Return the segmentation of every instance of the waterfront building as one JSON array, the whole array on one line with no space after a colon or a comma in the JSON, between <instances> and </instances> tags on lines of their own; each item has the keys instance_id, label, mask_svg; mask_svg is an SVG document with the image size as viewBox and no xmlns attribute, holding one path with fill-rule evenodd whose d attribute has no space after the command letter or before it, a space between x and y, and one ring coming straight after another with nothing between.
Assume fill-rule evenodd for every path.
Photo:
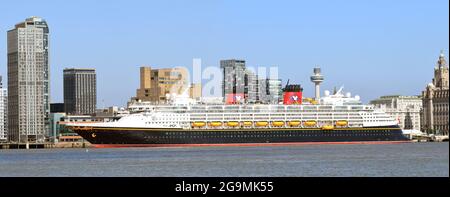
<instances>
[{"instance_id":1,"label":"waterfront building","mask_svg":"<svg viewBox=\"0 0 450 197\"><path fill-rule=\"evenodd\" d=\"M59 141L59 137L61 133L64 129L62 125L59 124L60 121L64 121L63 120L66 115L66 113L61 113L59 112L53 113L54 112L50 113L50 132L49 137L48 137L50 141L56 143Z\"/></svg>"},{"instance_id":2,"label":"waterfront building","mask_svg":"<svg viewBox=\"0 0 450 197\"><path fill-rule=\"evenodd\" d=\"M96 109L97 104L96 85L96 76L95 69L68 68L69 69L64 69L64 102L65 110L64 110L67 114L78 115L87 115L94 114Z\"/></svg>"},{"instance_id":3,"label":"waterfront building","mask_svg":"<svg viewBox=\"0 0 450 197\"><path fill-rule=\"evenodd\" d=\"M44 19L37 17L30 17L24 21L16 24L14 29L7 31L8 86L8 137L11 142L44 142L49 130L50 96L49 75L49 29L47 23Z\"/></svg>"},{"instance_id":4,"label":"waterfront building","mask_svg":"<svg viewBox=\"0 0 450 197\"><path fill-rule=\"evenodd\" d=\"M415 130L420 131L421 127L421 121L420 114L422 107L422 98L419 96L408 96L393 95L389 96L382 96L375 100L370 101L370 105L374 105L375 108L380 109L397 120L400 126L404 130Z\"/></svg>"},{"instance_id":5,"label":"waterfront building","mask_svg":"<svg viewBox=\"0 0 450 197\"><path fill-rule=\"evenodd\" d=\"M3 89L2 76L0 76L0 142L2 141L6 141L7 139L7 127L8 129L7 120L8 116L7 115L7 90L8 89L4 88Z\"/></svg>"},{"instance_id":6,"label":"waterfront building","mask_svg":"<svg viewBox=\"0 0 450 197\"><path fill-rule=\"evenodd\" d=\"M422 131L433 134L437 134L448 135L449 133L449 71L449 67L444 55L442 51L436 65L434 69L434 77L432 83L428 84L424 91L422 93L423 102L423 106Z\"/></svg>"},{"instance_id":7,"label":"waterfront building","mask_svg":"<svg viewBox=\"0 0 450 197\"><path fill-rule=\"evenodd\" d=\"M197 98L201 97L201 84L191 84L191 86L188 86L189 76L187 69L183 68L169 68L153 69L150 67L140 67L140 87L137 91L136 97L133 99L144 101L149 101L155 103L164 103L168 101L168 96L175 94L181 94L185 91L189 91L191 98ZM190 90L186 90L187 87Z\"/></svg>"}]
</instances>

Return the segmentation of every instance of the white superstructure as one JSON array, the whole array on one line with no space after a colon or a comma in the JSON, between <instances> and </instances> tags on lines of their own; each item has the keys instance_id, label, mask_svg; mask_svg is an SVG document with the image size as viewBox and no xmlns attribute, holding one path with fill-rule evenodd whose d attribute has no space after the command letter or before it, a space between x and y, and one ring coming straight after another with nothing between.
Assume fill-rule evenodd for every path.
<instances>
[{"instance_id":1,"label":"white superstructure","mask_svg":"<svg viewBox=\"0 0 450 197\"><path fill-rule=\"evenodd\" d=\"M319 105L308 104L296 105L284 105L278 104L274 105L256 104L230 105L202 103L190 99L186 96L176 96L172 98L172 102L164 105L152 105L148 103L139 102L131 103L128 107L132 115L126 116L115 122L103 123L97 123L96 126L111 127L150 128L172 128L195 129L205 129L212 128L217 129L244 128L273 128L271 127L284 128L292 127L301 128L322 128L326 126L355 128L391 126L398 125L397 121L382 111L374 109L371 105L362 105L358 96L352 97L342 94L340 89L336 94L332 95L326 94L321 100Z\"/></svg>"}]
</instances>

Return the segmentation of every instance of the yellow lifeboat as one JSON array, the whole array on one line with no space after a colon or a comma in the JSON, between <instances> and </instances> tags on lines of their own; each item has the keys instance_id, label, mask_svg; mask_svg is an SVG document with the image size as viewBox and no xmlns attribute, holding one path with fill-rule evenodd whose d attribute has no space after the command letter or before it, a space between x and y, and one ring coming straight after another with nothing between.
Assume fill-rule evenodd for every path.
<instances>
[{"instance_id":1,"label":"yellow lifeboat","mask_svg":"<svg viewBox=\"0 0 450 197\"><path fill-rule=\"evenodd\" d=\"M311 98L307 98L303 99L307 102L308 102L314 105L318 104L319 103L315 100Z\"/></svg>"},{"instance_id":2,"label":"yellow lifeboat","mask_svg":"<svg viewBox=\"0 0 450 197\"><path fill-rule=\"evenodd\" d=\"M253 124L253 123L249 121L245 121L244 123L243 121L243 125L249 127L247 126L252 126Z\"/></svg>"},{"instance_id":3,"label":"yellow lifeboat","mask_svg":"<svg viewBox=\"0 0 450 197\"><path fill-rule=\"evenodd\" d=\"M309 127L314 126L317 124L316 121L307 121L303 123L305 124L304 125Z\"/></svg>"},{"instance_id":4,"label":"yellow lifeboat","mask_svg":"<svg viewBox=\"0 0 450 197\"><path fill-rule=\"evenodd\" d=\"M348 124L348 122L344 120L340 120L342 121L337 121L336 124L336 126L347 126Z\"/></svg>"},{"instance_id":5,"label":"yellow lifeboat","mask_svg":"<svg viewBox=\"0 0 450 197\"><path fill-rule=\"evenodd\" d=\"M322 130L333 130L334 128L334 126L330 125L326 125L322 127Z\"/></svg>"},{"instance_id":6,"label":"yellow lifeboat","mask_svg":"<svg viewBox=\"0 0 450 197\"><path fill-rule=\"evenodd\" d=\"M196 122L192 123L192 126L195 127L202 127L206 126L206 123L204 122Z\"/></svg>"},{"instance_id":7,"label":"yellow lifeboat","mask_svg":"<svg viewBox=\"0 0 450 197\"><path fill-rule=\"evenodd\" d=\"M210 126L214 127L218 127L223 125L222 124L221 122L212 122L211 121Z\"/></svg>"},{"instance_id":8,"label":"yellow lifeboat","mask_svg":"<svg viewBox=\"0 0 450 197\"><path fill-rule=\"evenodd\" d=\"M272 126L277 127L281 127L285 125L286 124L282 121L274 121L273 123L272 121Z\"/></svg>"},{"instance_id":9,"label":"yellow lifeboat","mask_svg":"<svg viewBox=\"0 0 450 197\"><path fill-rule=\"evenodd\" d=\"M239 126L239 122L229 122L228 121L227 126L231 127L235 127Z\"/></svg>"},{"instance_id":10,"label":"yellow lifeboat","mask_svg":"<svg viewBox=\"0 0 450 197\"><path fill-rule=\"evenodd\" d=\"M302 123L300 121L290 121L289 124L289 126L293 127L297 127Z\"/></svg>"},{"instance_id":11,"label":"yellow lifeboat","mask_svg":"<svg viewBox=\"0 0 450 197\"><path fill-rule=\"evenodd\" d=\"M268 122L264 121L258 121L260 122L256 122L256 126L260 127L264 127L268 125Z\"/></svg>"}]
</instances>

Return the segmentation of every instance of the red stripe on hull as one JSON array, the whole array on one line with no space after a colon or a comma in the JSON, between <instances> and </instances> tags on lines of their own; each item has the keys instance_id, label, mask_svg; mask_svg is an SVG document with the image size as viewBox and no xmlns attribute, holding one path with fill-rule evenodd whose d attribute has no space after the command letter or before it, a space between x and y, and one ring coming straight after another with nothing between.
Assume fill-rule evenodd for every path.
<instances>
[{"instance_id":1,"label":"red stripe on hull","mask_svg":"<svg viewBox=\"0 0 450 197\"><path fill-rule=\"evenodd\" d=\"M409 141L361 141L357 142L304 142L282 143L241 143L219 144L93 144L93 147L98 148L119 148L142 147L249 147L270 146L293 146L316 145L328 145L326 144L334 145L357 144L393 144L408 143L412 143Z\"/></svg>"}]
</instances>

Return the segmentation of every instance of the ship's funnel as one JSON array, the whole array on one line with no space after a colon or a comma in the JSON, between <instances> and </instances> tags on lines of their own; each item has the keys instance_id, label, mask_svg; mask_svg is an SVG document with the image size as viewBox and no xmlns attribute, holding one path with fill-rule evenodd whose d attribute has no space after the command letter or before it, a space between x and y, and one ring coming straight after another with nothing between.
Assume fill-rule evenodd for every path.
<instances>
[{"instance_id":1,"label":"ship's funnel","mask_svg":"<svg viewBox=\"0 0 450 197\"><path fill-rule=\"evenodd\" d=\"M244 103L245 99L245 95L242 93L238 93L234 94L226 94L226 104L239 104Z\"/></svg>"},{"instance_id":2,"label":"ship's funnel","mask_svg":"<svg viewBox=\"0 0 450 197\"><path fill-rule=\"evenodd\" d=\"M297 84L291 85L287 84L285 88L283 89L284 95L284 99L283 104L287 105L298 104L302 104L302 94L303 88L301 87L302 86Z\"/></svg>"}]
</instances>

